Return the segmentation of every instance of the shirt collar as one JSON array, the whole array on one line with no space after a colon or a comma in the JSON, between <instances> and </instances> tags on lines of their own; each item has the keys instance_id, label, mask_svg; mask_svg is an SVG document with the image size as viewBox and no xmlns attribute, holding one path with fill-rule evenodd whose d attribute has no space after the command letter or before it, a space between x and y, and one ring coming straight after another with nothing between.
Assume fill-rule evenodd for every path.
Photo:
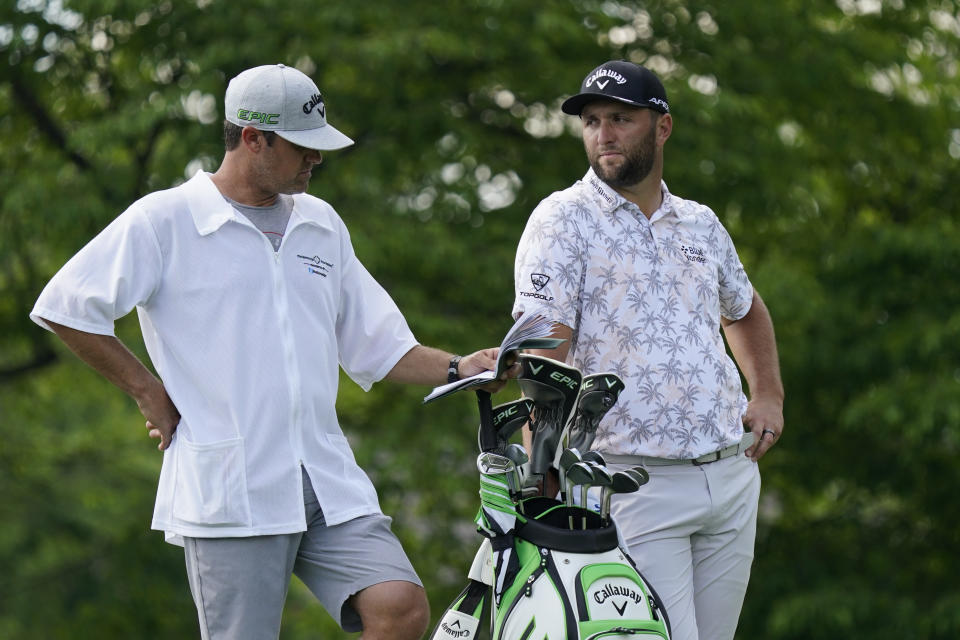
<instances>
[{"instance_id":1,"label":"shirt collar","mask_svg":"<svg viewBox=\"0 0 960 640\"><path fill-rule=\"evenodd\" d=\"M186 193L186 200L198 233L203 236L211 234L228 221L237 218L237 214L233 208L221 194L210 178L210 174L199 170L184 186Z\"/></svg>"},{"instance_id":2,"label":"shirt collar","mask_svg":"<svg viewBox=\"0 0 960 640\"><path fill-rule=\"evenodd\" d=\"M587 171L582 180L595 195L600 203L600 207L604 212L610 213L628 202L623 197L597 176L591 167Z\"/></svg>"},{"instance_id":3,"label":"shirt collar","mask_svg":"<svg viewBox=\"0 0 960 640\"><path fill-rule=\"evenodd\" d=\"M679 215L675 203L675 199L669 191L665 181L661 180L661 190L662 198L660 206L651 216L651 222L669 215Z\"/></svg>"},{"instance_id":4,"label":"shirt collar","mask_svg":"<svg viewBox=\"0 0 960 640\"><path fill-rule=\"evenodd\" d=\"M199 170L185 185L187 200L196 229L203 237L216 231L227 222L232 220L242 222L241 218L234 208L223 196L212 181L209 174ZM311 224L329 230L334 230L329 221L320 215L312 215L312 210L305 210L302 202L303 194L296 194L288 228L302 223Z\"/></svg>"},{"instance_id":5,"label":"shirt collar","mask_svg":"<svg viewBox=\"0 0 960 640\"><path fill-rule=\"evenodd\" d=\"M597 176L591 167L586 173L582 180L597 197L603 211L609 213L630 203L605 182ZM675 212L674 199L667 187L665 181L661 180L661 186L662 200L660 206L651 216L651 221Z\"/></svg>"}]
</instances>

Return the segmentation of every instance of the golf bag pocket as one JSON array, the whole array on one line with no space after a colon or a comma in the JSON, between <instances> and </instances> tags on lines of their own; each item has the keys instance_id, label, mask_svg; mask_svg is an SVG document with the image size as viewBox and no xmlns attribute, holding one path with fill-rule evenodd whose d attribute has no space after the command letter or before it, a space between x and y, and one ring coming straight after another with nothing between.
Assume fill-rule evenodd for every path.
<instances>
[{"instance_id":1,"label":"golf bag pocket","mask_svg":"<svg viewBox=\"0 0 960 640\"><path fill-rule=\"evenodd\" d=\"M584 553L546 549L519 539L517 546L521 562L520 571L500 602L496 603L495 640L513 640L519 638L546 638L550 640L639 640L669 640L669 626L658 598L620 548Z\"/></svg>"},{"instance_id":2,"label":"golf bag pocket","mask_svg":"<svg viewBox=\"0 0 960 640\"><path fill-rule=\"evenodd\" d=\"M488 585L472 580L446 611L440 620L430 640L473 640L478 637L478 632L481 618L487 606L490 591Z\"/></svg>"},{"instance_id":3,"label":"golf bag pocket","mask_svg":"<svg viewBox=\"0 0 960 640\"><path fill-rule=\"evenodd\" d=\"M668 637L659 602L639 574L631 565L620 562L603 562L583 565L577 573L573 583L579 629L581 639L594 638L603 638L611 640L633 638L648 638L662 640Z\"/></svg>"},{"instance_id":4,"label":"golf bag pocket","mask_svg":"<svg viewBox=\"0 0 960 640\"><path fill-rule=\"evenodd\" d=\"M497 640L508 640L523 638L573 639L577 637L574 624L573 611L547 549L538 549L532 545L524 544L522 567L511 588L507 590L497 608L493 637Z\"/></svg>"},{"instance_id":5,"label":"golf bag pocket","mask_svg":"<svg viewBox=\"0 0 960 640\"><path fill-rule=\"evenodd\" d=\"M492 547L489 539L484 538L468 573L468 578L474 581L493 586L495 580L492 553Z\"/></svg>"}]
</instances>

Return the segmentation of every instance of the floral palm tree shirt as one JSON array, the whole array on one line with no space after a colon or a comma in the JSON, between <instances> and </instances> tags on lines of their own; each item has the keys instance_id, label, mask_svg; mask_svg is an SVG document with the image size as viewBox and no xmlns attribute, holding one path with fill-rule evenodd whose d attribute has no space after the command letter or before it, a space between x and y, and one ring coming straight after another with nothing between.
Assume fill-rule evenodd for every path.
<instances>
[{"instance_id":1,"label":"floral palm tree shirt","mask_svg":"<svg viewBox=\"0 0 960 640\"><path fill-rule=\"evenodd\" d=\"M738 442L744 433L741 420L747 404L736 365L727 354L720 330L720 316L736 321L750 310L754 291L730 237L713 211L704 205L672 195L662 182L662 206L649 218L590 171L575 184L544 199L530 215L516 255L514 318L523 313L539 313L574 330L567 361L585 374L613 371L625 381L626 387L615 406L601 422L593 448L610 453L692 459Z\"/></svg>"}]
</instances>

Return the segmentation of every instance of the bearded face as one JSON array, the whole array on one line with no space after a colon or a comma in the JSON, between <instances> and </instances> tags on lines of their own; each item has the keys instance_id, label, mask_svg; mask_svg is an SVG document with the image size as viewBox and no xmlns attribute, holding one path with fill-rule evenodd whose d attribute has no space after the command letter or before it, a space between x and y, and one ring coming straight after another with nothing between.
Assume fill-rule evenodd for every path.
<instances>
[{"instance_id":1,"label":"bearded face","mask_svg":"<svg viewBox=\"0 0 960 640\"><path fill-rule=\"evenodd\" d=\"M615 188L625 188L640 183L652 172L657 156L657 132L658 114L648 109L638 108L612 101L596 101L585 106L581 115L583 130L583 140L587 157L594 172L608 184Z\"/></svg>"},{"instance_id":2,"label":"bearded face","mask_svg":"<svg viewBox=\"0 0 960 640\"><path fill-rule=\"evenodd\" d=\"M615 188L629 187L638 183L648 176L654 164L656 145L656 127L651 127L648 132L638 140L618 142L617 147L620 158L616 161L606 160L610 155L602 155L603 151L595 150L591 154L589 148L587 152L589 162L595 173L605 182Z\"/></svg>"}]
</instances>

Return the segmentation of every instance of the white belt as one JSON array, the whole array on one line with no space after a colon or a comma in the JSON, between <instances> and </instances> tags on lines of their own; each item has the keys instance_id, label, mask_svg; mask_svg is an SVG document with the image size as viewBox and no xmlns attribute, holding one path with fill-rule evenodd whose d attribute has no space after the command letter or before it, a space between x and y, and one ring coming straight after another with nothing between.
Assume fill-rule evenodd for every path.
<instances>
[{"instance_id":1,"label":"white belt","mask_svg":"<svg viewBox=\"0 0 960 640\"><path fill-rule=\"evenodd\" d=\"M605 461L620 464L626 464L634 466L660 466L688 464L698 466L715 462L742 453L754 443L755 437L753 433L746 432L740 442L710 453L705 454L693 459L685 459L663 458L635 455L610 454L601 451Z\"/></svg>"}]
</instances>

